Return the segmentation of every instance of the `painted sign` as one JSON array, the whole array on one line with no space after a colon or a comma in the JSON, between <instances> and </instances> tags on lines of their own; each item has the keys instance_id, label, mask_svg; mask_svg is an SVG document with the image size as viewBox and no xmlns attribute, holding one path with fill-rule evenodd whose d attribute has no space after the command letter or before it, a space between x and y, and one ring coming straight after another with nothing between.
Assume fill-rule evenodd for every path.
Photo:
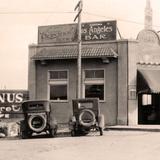
<instances>
[{"instance_id":1,"label":"painted sign","mask_svg":"<svg viewBox=\"0 0 160 160\"><path fill-rule=\"evenodd\" d=\"M23 101L28 100L29 96L29 95L28 91L20 90L0 90L0 118L18 118L22 112L22 110L21 105Z\"/></svg>"},{"instance_id":2,"label":"painted sign","mask_svg":"<svg viewBox=\"0 0 160 160\"><path fill-rule=\"evenodd\" d=\"M76 37L75 36L77 31L76 30L75 24L68 24L66 25L58 25L44 26L40 26L38 29L38 43L42 44L45 43L53 43L60 42L58 43L63 42L71 42L76 40Z\"/></svg>"},{"instance_id":3,"label":"painted sign","mask_svg":"<svg viewBox=\"0 0 160 160\"><path fill-rule=\"evenodd\" d=\"M56 43L75 42L76 42L78 37L77 34L78 34L77 29L77 24L66 24L64 25L58 25L44 26L40 26L38 29L38 42L39 44ZM116 40L116 21L104 21L102 22L96 22L86 23L82 23L82 41L90 41L109 40Z\"/></svg>"},{"instance_id":4,"label":"painted sign","mask_svg":"<svg viewBox=\"0 0 160 160\"><path fill-rule=\"evenodd\" d=\"M86 23L82 24L82 41L91 41L108 40L116 40L116 21L106 21L104 22L100 22Z\"/></svg>"}]
</instances>

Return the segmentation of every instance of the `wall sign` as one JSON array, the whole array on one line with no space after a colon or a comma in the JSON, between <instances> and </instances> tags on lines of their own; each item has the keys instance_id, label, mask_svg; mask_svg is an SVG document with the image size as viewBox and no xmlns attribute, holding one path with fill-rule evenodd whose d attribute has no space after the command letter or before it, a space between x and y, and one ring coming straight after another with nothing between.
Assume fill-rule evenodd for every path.
<instances>
[{"instance_id":1,"label":"wall sign","mask_svg":"<svg viewBox=\"0 0 160 160\"><path fill-rule=\"evenodd\" d=\"M21 105L23 101L28 100L29 96L29 95L28 91L16 90L0 90L0 118L14 118L19 117L19 114L16 113L20 113L22 112Z\"/></svg>"},{"instance_id":2,"label":"wall sign","mask_svg":"<svg viewBox=\"0 0 160 160\"><path fill-rule=\"evenodd\" d=\"M116 40L116 21L107 21L105 22L100 22L86 23L82 24L82 41L91 41L108 40Z\"/></svg>"},{"instance_id":3,"label":"wall sign","mask_svg":"<svg viewBox=\"0 0 160 160\"><path fill-rule=\"evenodd\" d=\"M56 25L44 26L40 26L38 29L38 42L39 44L56 43L75 42L76 42L78 37L77 34L77 25L75 24L66 24L62 25ZM82 23L82 41L91 41L110 40L116 40L116 21L104 21L102 22L96 22L86 23Z\"/></svg>"},{"instance_id":4,"label":"wall sign","mask_svg":"<svg viewBox=\"0 0 160 160\"><path fill-rule=\"evenodd\" d=\"M71 42L76 40L76 28L75 24L69 24L65 25L58 25L44 26L40 26L38 29L38 43L41 44L51 43L55 43L60 42L58 43L65 42Z\"/></svg>"}]
</instances>

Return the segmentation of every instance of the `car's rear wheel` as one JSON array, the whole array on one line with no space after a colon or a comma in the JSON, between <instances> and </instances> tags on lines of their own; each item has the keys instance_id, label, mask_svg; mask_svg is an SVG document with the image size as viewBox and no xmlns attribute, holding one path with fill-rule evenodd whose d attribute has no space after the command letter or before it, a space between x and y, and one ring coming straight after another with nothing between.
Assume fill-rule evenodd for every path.
<instances>
[{"instance_id":1,"label":"car's rear wheel","mask_svg":"<svg viewBox=\"0 0 160 160\"><path fill-rule=\"evenodd\" d=\"M103 128L99 127L100 136L104 135L103 134Z\"/></svg>"},{"instance_id":2,"label":"car's rear wheel","mask_svg":"<svg viewBox=\"0 0 160 160\"><path fill-rule=\"evenodd\" d=\"M76 131L75 130L71 130L71 135L72 137L76 136Z\"/></svg>"},{"instance_id":3,"label":"car's rear wheel","mask_svg":"<svg viewBox=\"0 0 160 160\"><path fill-rule=\"evenodd\" d=\"M105 124L104 115L102 114L98 116L98 124L101 137L103 135L103 131Z\"/></svg>"},{"instance_id":4,"label":"car's rear wheel","mask_svg":"<svg viewBox=\"0 0 160 160\"><path fill-rule=\"evenodd\" d=\"M21 134L21 138L23 139L27 139L28 138L28 134L24 131L22 131Z\"/></svg>"},{"instance_id":5,"label":"car's rear wheel","mask_svg":"<svg viewBox=\"0 0 160 160\"><path fill-rule=\"evenodd\" d=\"M50 130L50 135L51 137L55 137L55 130L53 129Z\"/></svg>"}]
</instances>

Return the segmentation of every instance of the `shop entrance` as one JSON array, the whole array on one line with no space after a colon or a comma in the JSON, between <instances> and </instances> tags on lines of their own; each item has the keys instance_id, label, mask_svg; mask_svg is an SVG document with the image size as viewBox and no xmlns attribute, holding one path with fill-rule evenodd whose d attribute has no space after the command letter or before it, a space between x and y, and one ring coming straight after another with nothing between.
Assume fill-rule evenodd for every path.
<instances>
[{"instance_id":1,"label":"shop entrance","mask_svg":"<svg viewBox=\"0 0 160 160\"><path fill-rule=\"evenodd\" d=\"M145 125L150 124L160 124L160 94L139 94L138 97L138 124L147 124Z\"/></svg>"}]
</instances>

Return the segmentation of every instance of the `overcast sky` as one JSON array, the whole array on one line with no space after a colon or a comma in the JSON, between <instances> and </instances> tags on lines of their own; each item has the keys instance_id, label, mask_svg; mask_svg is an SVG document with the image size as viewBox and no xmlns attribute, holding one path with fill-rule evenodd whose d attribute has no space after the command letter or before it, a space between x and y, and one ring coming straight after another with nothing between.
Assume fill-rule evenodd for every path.
<instances>
[{"instance_id":1,"label":"overcast sky","mask_svg":"<svg viewBox=\"0 0 160 160\"><path fill-rule=\"evenodd\" d=\"M37 36L38 26L47 25L61 24L68 23L72 23L76 13L73 12L78 0L0 0L0 76L1 74L0 83L0 89L27 89L28 73L28 45L32 43L37 43ZM82 0L84 1L82 21L84 22L91 21L117 20L119 29L121 34L124 38L136 38L138 32L144 28L143 24L144 22L144 11L146 0ZM153 11L153 22L155 30L160 30L160 0L151 0L151 4Z\"/></svg>"}]
</instances>

